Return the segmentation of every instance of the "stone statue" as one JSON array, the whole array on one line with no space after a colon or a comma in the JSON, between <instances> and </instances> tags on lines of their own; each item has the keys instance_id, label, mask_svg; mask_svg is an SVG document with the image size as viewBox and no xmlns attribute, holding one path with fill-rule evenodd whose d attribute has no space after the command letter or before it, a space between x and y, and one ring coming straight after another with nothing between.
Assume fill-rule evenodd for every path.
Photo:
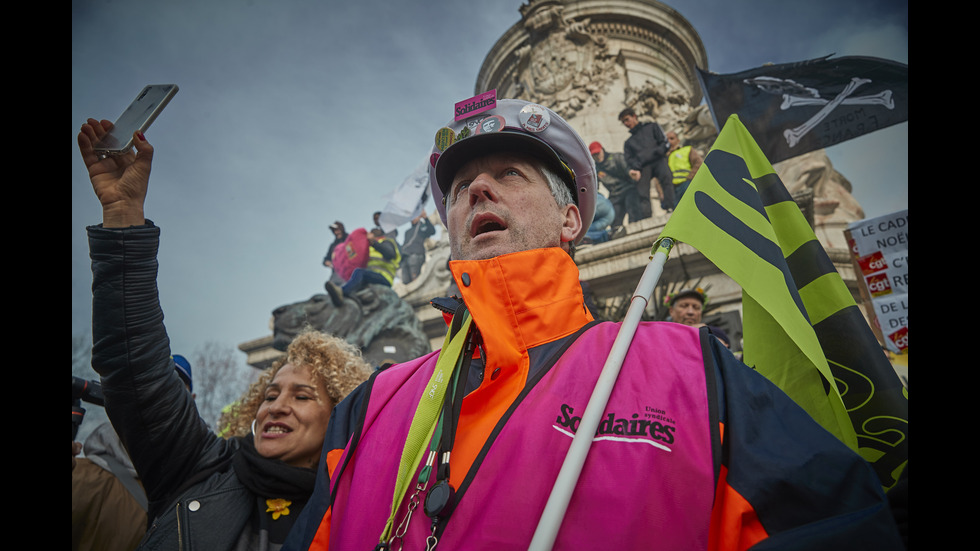
<instances>
[{"instance_id":1,"label":"stone statue","mask_svg":"<svg viewBox=\"0 0 980 551\"><path fill-rule=\"evenodd\" d=\"M552 3L541 8L522 5L522 13L525 17L524 27L531 40L513 52L517 61L511 89L506 97L519 97L547 106L567 119L584 108L596 106L600 97L619 76L615 66L615 56L609 54L605 37L589 31L589 20L572 20L566 17L562 6Z\"/></svg>"},{"instance_id":2,"label":"stone statue","mask_svg":"<svg viewBox=\"0 0 980 551\"><path fill-rule=\"evenodd\" d=\"M318 330L340 337L360 348L366 361L372 365L379 366L386 362L396 363L412 359L430 352L429 340L424 334L412 308L406 303L388 286L368 284L351 296L345 296L343 307L335 307L326 294L313 295L309 300L279 307L273 311L274 348L284 350L292 340L307 324Z\"/></svg>"}]
</instances>

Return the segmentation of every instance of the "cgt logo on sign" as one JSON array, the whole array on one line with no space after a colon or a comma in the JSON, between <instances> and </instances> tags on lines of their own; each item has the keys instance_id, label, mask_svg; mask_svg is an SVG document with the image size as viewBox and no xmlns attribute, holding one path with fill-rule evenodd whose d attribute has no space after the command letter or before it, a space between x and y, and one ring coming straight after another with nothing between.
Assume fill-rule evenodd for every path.
<instances>
[{"instance_id":1,"label":"cgt logo on sign","mask_svg":"<svg viewBox=\"0 0 980 551\"><path fill-rule=\"evenodd\" d=\"M672 425L655 420L640 419L640 414L636 413L632 414L630 419L617 417L615 413L608 413L600 423L596 433L597 437L610 435L644 437L649 437L664 444L673 444L675 440L674 435L676 428ZM574 415L574 408L567 404L561 404L560 413L555 422L562 427L568 428L572 434L576 433L582 418Z\"/></svg>"},{"instance_id":2,"label":"cgt logo on sign","mask_svg":"<svg viewBox=\"0 0 980 551\"><path fill-rule=\"evenodd\" d=\"M908 348L908 327L903 327L889 335L889 339L897 346L900 351L904 350Z\"/></svg>"},{"instance_id":3,"label":"cgt logo on sign","mask_svg":"<svg viewBox=\"0 0 980 551\"><path fill-rule=\"evenodd\" d=\"M864 275L866 275L889 268L883 255L879 250L874 253L861 258L858 261Z\"/></svg>"},{"instance_id":4,"label":"cgt logo on sign","mask_svg":"<svg viewBox=\"0 0 980 551\"><path fill-rule=\"evenodd\" d=\"M870 293L875 297L886 295L891 293L892 291L886 272L867 277L866 282Z\"/></svg>"}]
</instances>

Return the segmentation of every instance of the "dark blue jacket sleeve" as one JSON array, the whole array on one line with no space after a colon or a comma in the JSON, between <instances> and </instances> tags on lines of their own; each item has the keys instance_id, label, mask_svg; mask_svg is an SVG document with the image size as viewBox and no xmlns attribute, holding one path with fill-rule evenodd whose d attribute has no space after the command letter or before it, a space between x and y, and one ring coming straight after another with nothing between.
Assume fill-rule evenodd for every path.
<instances>
[{"instance_id":1,"label":"dark blue jacket sleeve","mask_svg":"<svg viewBox=\"0 0 980 551\"><path fill-rule=\"evenodd\" d=\"M714 384L718 397L717 413L722 429L720 489L739 495L750 505L766 535L752 549L812 549L816 550L865 549L902 549L896 526L877 477L865 461L815 422L784 393L762 376L738 360L704 328L701 341L714 362Z\"/></svg>"}]
</instances>

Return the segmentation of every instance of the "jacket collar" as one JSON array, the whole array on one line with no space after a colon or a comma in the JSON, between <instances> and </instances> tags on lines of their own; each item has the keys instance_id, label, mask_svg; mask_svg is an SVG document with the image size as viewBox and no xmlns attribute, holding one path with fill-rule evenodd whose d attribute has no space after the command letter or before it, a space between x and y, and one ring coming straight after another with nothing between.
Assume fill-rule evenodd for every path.
<instances>
[{"instance_id":1,"label":"jacket collar","mask_svg":"<svg viewBox=\"0 0 980 551\"><path fill-rule=\"evenodd\" d=\"M593 319L585 307L576 266L566 252L559 248L546 248L513 253L479 261L454 261L450 263L450 269L477 326L481 332L488 366L521 364L520 357L526 357L527 349L571 334Z\"/></svg>"},{"instance_id":2,"label":"jacket collar","mask_svg":"<svg viewBox=\"0 0 980 551\"><path fill-rule=\"evenodd\" d=\"M557 247L509 254L482 261L455 261L450 263L450 269L482 338L483 357L485 361L480 385L466 396L462 404L453 455L452 483L458 488L497 424L525 387L529 371L529 348L570 335L592 320L585 307L576 267L566 252Z\"/></svg>"}]
</instances>

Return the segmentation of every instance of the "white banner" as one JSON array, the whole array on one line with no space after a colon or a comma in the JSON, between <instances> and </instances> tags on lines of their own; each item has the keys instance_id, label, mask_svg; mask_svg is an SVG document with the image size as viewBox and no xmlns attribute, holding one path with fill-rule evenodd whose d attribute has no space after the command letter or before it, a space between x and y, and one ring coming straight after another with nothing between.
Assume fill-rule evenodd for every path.
<instances>
[{"instance_id":1,"label":"white banner","mask_svg":"<svg viewBox=\"0 0 980 551\"><path fill-rule=\"evenodd\" d=\"M387 233L420 215L429 196L429 178L428 174L429 162L427 155L417 168L394 190L382 212L379 219L382 229Z\"/></svg>"}]
</instances>

